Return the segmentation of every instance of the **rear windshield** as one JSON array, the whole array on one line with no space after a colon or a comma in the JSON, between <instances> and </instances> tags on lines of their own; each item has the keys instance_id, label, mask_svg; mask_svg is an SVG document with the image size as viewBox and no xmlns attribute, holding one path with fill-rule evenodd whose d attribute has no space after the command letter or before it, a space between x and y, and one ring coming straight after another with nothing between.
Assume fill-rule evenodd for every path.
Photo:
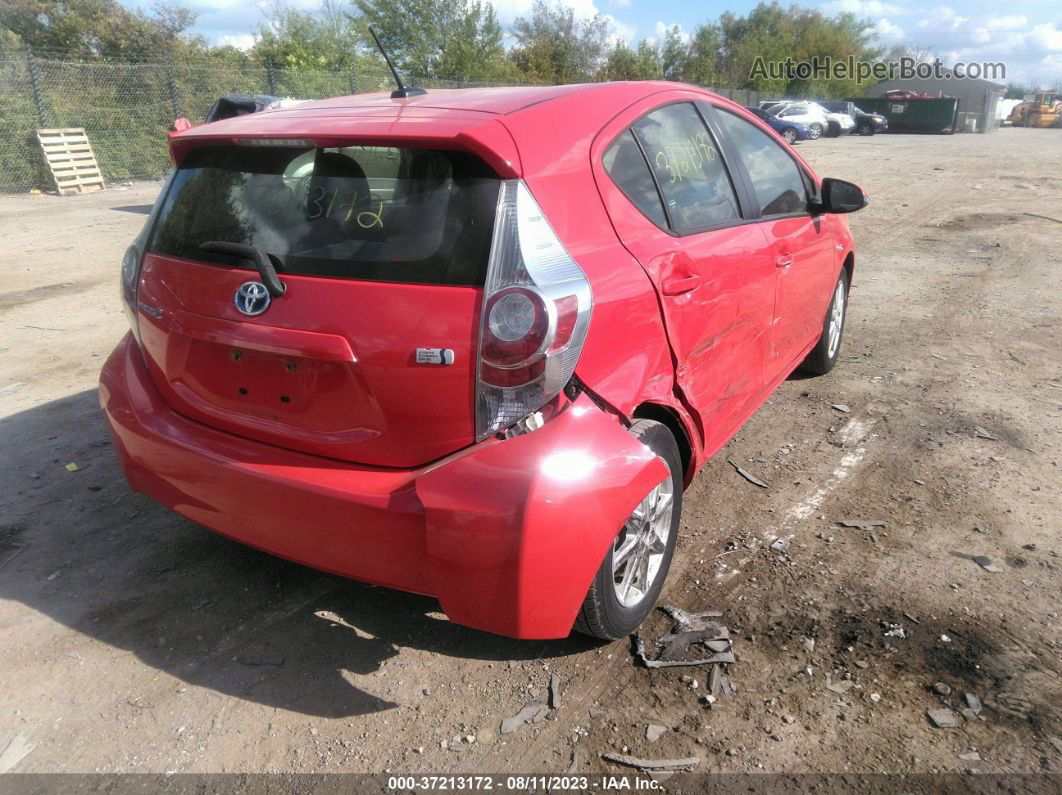
<instances>
[{"instance_id":1,"label":"rear windshield","mask_svg":"<svg viewBox=\"0 0 1062 795\"><path fill-rule=\"evenodd\" d=\"M423 149L361 146L321 149L282 147L228 146L191 151L176 173L155 225L148 249L161 254L230 266L241 264L240 259L201 250L200 246L207 241L228 241L252 246L269 254L279 272L364 280L456 285L483 285L500 180L482 161L466 153Z\"/></svg>"}]
</instances>

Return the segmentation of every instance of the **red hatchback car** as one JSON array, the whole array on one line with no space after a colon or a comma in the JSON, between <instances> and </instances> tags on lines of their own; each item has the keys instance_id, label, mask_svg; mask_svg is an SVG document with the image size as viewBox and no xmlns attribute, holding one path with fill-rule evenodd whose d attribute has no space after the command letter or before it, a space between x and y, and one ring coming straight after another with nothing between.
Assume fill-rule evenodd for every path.
<instances>
[{"instance_id":1,"label":"red hatchback car","mask_svg":"<svg viewBox=\"0 0 1062 795\"><path fill-rule=\"evenodd\" d=\"M102 369L100 396L129 484L195 522L270 553L350 578L434 596L452 621L511 637L555 639L575 629L609 639L629 633L647 616L660 592L677 542L683 487L795 367L825 374L837 360L855 256L845 214L865 206L865 194L851 183L820 178L783 140L742 108L710 92L671 83L642 82L430 92L404 99L381 94L338 98L220 121L171 135L174 171L122 266L122 293L132 327Z\"/></svg>"}]
</instances>

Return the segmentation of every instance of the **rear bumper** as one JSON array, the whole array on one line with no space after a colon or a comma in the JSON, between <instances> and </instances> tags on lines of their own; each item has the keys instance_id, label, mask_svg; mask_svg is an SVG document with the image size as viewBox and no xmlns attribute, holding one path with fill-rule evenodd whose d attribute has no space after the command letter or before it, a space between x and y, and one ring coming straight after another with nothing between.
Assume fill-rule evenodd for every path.
<instances>
[{"instance_id":1,"label":"rear bumper","mask_svg":"<svg viewBox=\"0 0 1062 795\"><path fill-rule=\"evenodd\" d=\"M420 470L383 470L304 455L216 430L179 416L162 399L152 383L133 339L127 335L113 352L101 373L100 398L129 484L186 517L232 539L297 562L362 581L435 596L452 621L496 633L525 639L567 636L589 584L615 534L641 497L667 474L663 464L633 439L616 420L582 396L538 431L508 440L484 442Z\"/></svg>"}]
</instances>

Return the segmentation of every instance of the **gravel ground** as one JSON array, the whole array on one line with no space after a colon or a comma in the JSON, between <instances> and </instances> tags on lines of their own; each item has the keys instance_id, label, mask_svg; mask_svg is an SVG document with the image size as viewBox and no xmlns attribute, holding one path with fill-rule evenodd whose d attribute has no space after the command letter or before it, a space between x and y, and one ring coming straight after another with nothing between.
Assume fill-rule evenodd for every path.
<instances>
[{"instance_id":1,"label":"gravel ground","mask_svg":"<svg viewBox=\"0 0 1062 795\"><path fill-rule=\"evenodd\" d=\"M599 754L625 751L640 757L699 757L701 772L1059 772L1062 767L1059 607L1062 367L1058 257L1062 244L1062 131L1006 129L992 136L884 136L823 140L800 145L821 174L856 180L873 195L870 207L852 218L859 258L841 364L829 377L789 380L692 484L665 601L693 610L721 610L739 661L728 672L737 691L706 707L704 670L636 668L626 641L601 646L579 636L556 642L515 642L450 625L431 599L365 586L280 561L213 535L127 489L98 409L95 382L105 356L126 329L116 287L120 259L159 187L151 183L79 197L0 196L0 228L7 252L0 295L0 600L0 772L618 771ZM543 719L502 736L499 722L547 690L551 673L560 678L561 704ZM933 728L926 710L963 707L969 691L984 707L954 728ZM728 457L770 485L762 490L739 478ZM669 629L663 614L643 628L649 638ZM647 724L666 727L658 740L646 740ZM778 536L791 541L786 552L769 549Z\"/></svg>"}]
</instances>

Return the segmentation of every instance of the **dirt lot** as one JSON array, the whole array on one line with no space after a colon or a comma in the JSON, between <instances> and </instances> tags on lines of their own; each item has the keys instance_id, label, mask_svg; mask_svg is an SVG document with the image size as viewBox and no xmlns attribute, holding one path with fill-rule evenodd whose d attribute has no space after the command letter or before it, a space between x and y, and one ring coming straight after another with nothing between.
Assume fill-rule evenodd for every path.
<instances>
[{"instance_id":1,"label":"dirt lot","mask_svg":"<svg viewBox=\"0 0 1062 795\"><path fill-rule=\"evenodd\" d=\"M1062 578L1059 458L1062 453L1062 304L1058 260L1062 244L1062 132L1009 128L993 136L882 136L819 141L800 146L822 174L853 179L872 192L872 205L852 218L859 253L842 364L827 378L789 380L692 485L665 600L693 610L722 609L739 657L730 674L738 692L706 708L702 670L636 668L627 642L516 642L450 625L431 599L363 586L274 559L216 536L127 490L97 407L96 378L104 358L126 328L117 293L118 265L159 186L142 185L85 197L0 197L0 230L5 252L0 300L0 771L224 772L229 771L567 771L613 770L598 754L625 748L640 757L699 756L701 772L1062 771L1059 595ZM546 689L551 671L562 679L562 704L543 721L501 736L498 723ZM963 692L975 693L985 705L978 718L948 729L931 727L926 709L964 706ZM762 490L739 478L727 457L770 484ZM669 727L655 743L645 740L648 722ZM828 677L855 682L842 694L826 688ZM869 529L838 527L851 519L884 521ZM779 535L792 539L786 554L767 547ZM645 629L653 637L669 626L660 614ZM998 572L985 571L972 557L987 556Z\"/></svg>"}]
</instances>

